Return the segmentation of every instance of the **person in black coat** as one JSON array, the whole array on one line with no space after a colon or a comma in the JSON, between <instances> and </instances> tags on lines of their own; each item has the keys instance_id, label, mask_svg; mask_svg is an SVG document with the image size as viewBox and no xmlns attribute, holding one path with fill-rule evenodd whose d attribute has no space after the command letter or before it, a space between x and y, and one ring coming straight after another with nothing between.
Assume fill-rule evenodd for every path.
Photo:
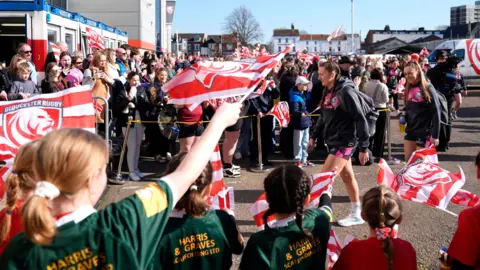
<instances>
[{"instance_id":1,"label":"person in black coat","mask_svg":"<svg viewBox=\"0 0 480 270\"><path fill-rule=\"evenodd\" d=\"M290 91L295 85L296 79L298 75L298 68L292 65L292 66L286 68L281 77L280 82L279 91L280 89L280 101L284 101L288 102L290 98ZM293 146L292 142L293 138L293 129L289 127L281 129L280 138L280 148L282 152L286 158L293 158Z\"/></svg>"},{"instance_id":2,"label":"person in black coat","mask_svg":"<svg viewBox=\"0 0 480 270\"><path fill-rule=\"evenodd\" d=\"M140 75L132 71L127 75L127 82L125 86L125 90L120 92L116 97L115 106L115 110L121 112L117 119L117 123L121 126L124 136L126 136L127 127L130 120L147 120L147 110L141 106L142 102L138 100L145 98L145 89L141 88L140 83ZM144 125L141 123L132 123L128 134L127 145L128 148L127 159L130 180L138 181L145 177L140 171L138 167L138 162L140 153L140 149L145 129Z\"/></svg>"}]
</instances>

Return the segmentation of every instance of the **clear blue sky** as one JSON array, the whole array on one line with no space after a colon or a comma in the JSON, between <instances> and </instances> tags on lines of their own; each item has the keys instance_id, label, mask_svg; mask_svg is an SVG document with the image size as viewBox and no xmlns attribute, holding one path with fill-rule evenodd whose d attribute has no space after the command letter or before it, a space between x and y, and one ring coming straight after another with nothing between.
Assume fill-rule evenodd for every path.
<instances>
[{"instance_id":1,"label":"clear blue sky","mask_svg":"<svg viewBox=\"0 0 480 270\"><path fill-rule=\"evenodd\" d=\"M264 35L264 42L268 42L271 38L274 28L287 27L293 22L296 28L315 34L329 34L341 24L346 33L351 33L351 0L241 0L237 1L231 0L177 0L173 26L174 32L187 33L221 34L225 17L236 7L243 5L250 9L260 24ZM424 27L429 30L441 25L450 25L450 7L467 4L474 4L475 0L355 0L355 28L357 33L361 30L363 39L369 29L383 29L387 23L392 29L399 30Z\"/></svg>"}]
</instances>

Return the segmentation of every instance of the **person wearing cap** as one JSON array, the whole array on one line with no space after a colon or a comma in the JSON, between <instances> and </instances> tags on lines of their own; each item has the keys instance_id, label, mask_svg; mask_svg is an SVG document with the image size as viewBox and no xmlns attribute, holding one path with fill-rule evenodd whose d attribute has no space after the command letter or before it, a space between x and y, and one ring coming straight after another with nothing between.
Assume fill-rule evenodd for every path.
<instances>
[{"instance_id":1,"label":"person wearing cap","mask_svg":"<svg viewBox=\"0 0 480 270\"><path fill-rule=\"evenodd\" d=\"M302 76L298 76L296 80L295 86L290 92L290 98L289 103L291 118L290 125L293 129L293 139L294 157L296 165L300 167L305 166L313 166L313 164L307 160L308 157L307 148L309 140L309 134L311 123L311 121L307 107L306 97L304 92L307 91L310 81Z\"/></svg>"},{"instance_id":2,"label":"person wearing cap","mask_svg":"<svg viewBox=\"0 0 480 270\"><path fill-rule=\"evenodd\" d=\"M352 79L351 73L352 73L353 66L355 65L355 62L350 59L350 57L346 56L342 56L339 61L338 63L341 70L341 76L344 77L351 79Z\"/></svg>"}]
</instances>

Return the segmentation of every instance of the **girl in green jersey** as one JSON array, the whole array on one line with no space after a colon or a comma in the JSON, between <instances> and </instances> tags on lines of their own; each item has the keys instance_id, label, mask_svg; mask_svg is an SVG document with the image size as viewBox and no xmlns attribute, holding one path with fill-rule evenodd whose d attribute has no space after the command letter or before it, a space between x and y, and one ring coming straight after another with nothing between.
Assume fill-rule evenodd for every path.
<instances>
[{"instance_id":1,"label":"girl in green jersey","mask_svg":"<svg viewBox=\"0 0 480 270\"><path fill-rule=\"evenodd\" d=\"M104 140L97 135L81 129L59 129L48 134L40 140L32 164L35 177L38 181L31 196L22 207L22 219L24 226L24 232L16 236L7 247L0 260L0 270L19 269L145 269L152 264L171 210L178 200L188 190L204 169L224 129L238 121L241 104L224 104L219 109L204 134L190 151L175 171L137 191L132 195L97 212L94 207L100 198L107 183L106 168L108 153Z\"/></svg>"},{"instance_id":2,"label":"girl in green jersey","mask_svg":"<svg viewBox=\"0 0 480 270\"><path fill-rule=\"evenodd\" d=\"M269 207L264 216L265 230L252 235L247 245L239 268L244 269L322 269L326 262L327 245L330 233L331 207L331 191L326 192L320 196L320 209L303 209L310 201L310 192L313 181L303 170L293 165L277 167L267 177L264 182L264 187ZM267 219L270 215L274 215L276 220L270 228Z\"/></svg>"},{"instance_id":3,"label":"girl in green jersey","mask_svg":"<svg viewBox=\"0 0 480 270\"><path fill-rule=\"evenodd\" d=\"M207 201L212 189L212 165L209 163L200 175L187 191L177 204L168 222L159 248L158 257L160 261L157 268L167 269L230 269L232 262L232 254L241 254L243 250L243 239L239 231L234 217L222 210L209 210L210 206ZM173 158L168 165L165 173L168 174L176 170L186 156L186 153L180 153Z\"/></svg>"}]
</instances>

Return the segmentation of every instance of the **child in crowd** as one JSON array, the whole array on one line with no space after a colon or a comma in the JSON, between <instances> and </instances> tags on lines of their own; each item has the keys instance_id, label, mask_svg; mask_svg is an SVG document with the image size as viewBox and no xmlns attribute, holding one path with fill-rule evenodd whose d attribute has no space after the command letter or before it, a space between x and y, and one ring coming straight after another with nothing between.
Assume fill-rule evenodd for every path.
<instances>
[{"instance_id":1,"label":"child in crowd","mask_svg":"<svg viewBox=\"0 0 480 270\"><path fill-rule=\"evenodd\" d=\"M362 218L369 223L370 233L369 239L365 240L351 242L343 249L338 260L334 266L333 270L354 269L377 269L402 270L417 269L416 258L416 254L412 245L408 242L398 238L392 239L391 235L394 226L401 223L402 219L402 205L398 196L394 191L384 186L379 186L369 190L363 197L362 206Z\"/></svg>"},{"instance_id":2,"label":"child in crowd","mask_svg":"<svg viewBox=\"0 0 480 270\"><path fill-rule=\"evenodd\" d=\"M457 230L448 249L447 253L452 263L451 270L462 269L480 269L480 207L478 204L477 206L463 210L460 214L458 220L458 225ZM477 179L480 184L480 151L475 160Z\"/></svg>"},{"instance_id":3,"label":"child in crowd","mask_svg":"<svg viewBox=\"0 0 480 270\"><path fill-rule=\"evenodd\" d=\"M327 251L326 247L329 239L332 213L331 206L331 189L320 196L320 209L311 209L304 211L304 206L310 202L310 193L312 181L303 170L293 165L284 165L272 171L265 179L264 186L269 207L264 216L265 230L252 235L243 254L240 269L285 269L289 268L300 269L321 269L325 266ZM271 229L268 225L267 219L271 214L277 218Z\"/></svg>"},{"instance_id":4,"label":"child in crowd","mask_svg":"<svg viewBox=\"0 0 480 270\"><path fill-rule=\"evenodd\" d=\"M23 227L21 218L21 210L24 200L30 197L37 181L34 179L34 175L32 167L33 158L37 145L37 141L32 141L20 147L15 157L12 171L6 181L6 206L0 213L0 256L7 245L14 236L23 231Z\"/></svg>"},{"instance_id":5,"label":"child in crowd","mask_svg":"<svg viewBox=\"0 0 480 270\"><path fill-rule=\"evenodd\" d=\"M152 264L172 208L196 180L205 168L225 128L234 124L238 120L241 104L223 104L218 110L204 134L192 148L175 171L159 180L137 191L131 196L108 206L103 210L97 212L94 208L107 184L106 169L108 150L102 138L90 132L80 129L58 129L48 134L40 140L32 164L36 179L42 179L36 185L31 197L26 200L22 208L22 219L25 231L12 240L0 258L0 269L63 269L80 267L100 269L145 269Z\"/></svg>"},{"instance_id":6,"label":"child in crowd","mask_svg":"<svg viewBox=\"0 0 480 270\"><path fill-rule=\"evenodd\" d=\"M298 76L296 80L296 86L290 91L289 108L290 106L291 119L290 126L294 128L293 139L293 146L296 165L300 167L305 166L313 166L313 164L307 160L308 157L307 148L309 140L309 134L311 123L311 121L307 107L306 98L304 92L307 91L310 82L304 76Z\"/></svg>"},{"instance_id":7,"label":"child in crowd","mask_svg":"<svg viewBox=\"0 0 480 270\"><path fill-rule=\"evenodd\" d=\"M212 165L209 163L200 175L179 201L175 207L165 229L157 256L160 260L157 266L163 269L230 269L232 262L232 254L241 254L244 248L243 239L239 231L234 217L222 210L208 210L210 207L207 200L212 188ZM175 171L186 156L186 152L182 152L174 157L168 165L165 174L169 174Z\"/></svg>"},{"instance_id":8,"label":"child in crowd","mask_svg":"<svg viewBox=\"0 0 480 270\"><path fill-rule=\"evenodd\" d=\"M8 100L16 100L25 99L30 97L41 93L33 81L29 79L32 72L32 70L29 64L25 62L22 63L18 64L17 69L18 67L17 74L18 80L12 83L11 89L8 94Z\"/></svg>"}]
</instances>

